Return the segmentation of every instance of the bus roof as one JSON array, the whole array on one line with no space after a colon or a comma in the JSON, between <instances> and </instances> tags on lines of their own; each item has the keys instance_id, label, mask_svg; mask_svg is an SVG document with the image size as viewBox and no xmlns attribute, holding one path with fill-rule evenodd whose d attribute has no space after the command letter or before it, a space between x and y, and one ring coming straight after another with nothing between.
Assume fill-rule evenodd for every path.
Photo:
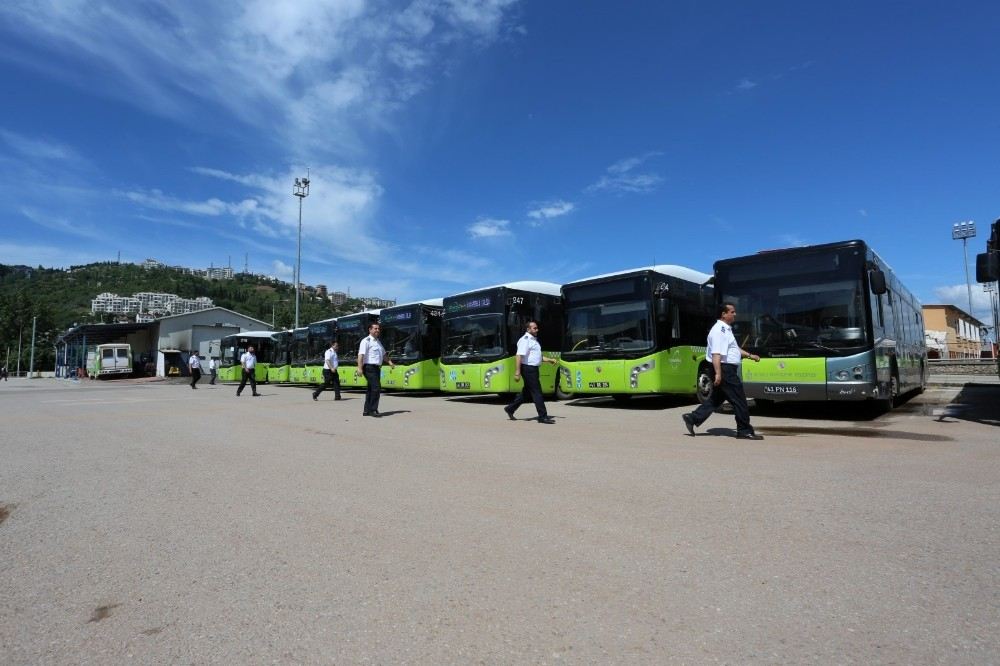
<instances>
[{"instance_id":1,"label":"bus roof","mask_svg":"<svg viewBox=\"0 0 1000 666\"><path fill-rule=\"evenodd\" d=\"M830 243L801 246L795 246L783 248L775 248L760 250L756 253L749 255L720 259L715 262L716 265L732 262L755 261L764 261L775 255L786 254L795 254L807 252L812 252L847 247L854 245L868 248L868 244L864 241L859 239L841 241Z\"/></svg>"},{"instance_id":2,"label":"bus roof","mask_svg":"<svg viewBox=\"0 0 1000 666\"><path fill-rule=\"evenodd\" d=\"M264 338L271 338L278 331L246 331L244 332L236 333L224 336L224 338L238 337L257 338L263 339Z\"/></svg>"},{"instance_id":3,"label":"bus roof","mask_svg":"<svg viewBox=\"0 0 1000 666\"><path fill-rule=\"evenodd\" d=\"M343 315L337 318L338 320L361 316L366 314L378 316L382 309L372 309L370 310L366 310L353 313L347 315Z\"/></svg>"},{"instance_id":4,"label":"bus roof","mask_svg":"<svg viewBox=\"0 0 1000 666\"><path fill-rule=\"evenodd\" d=\"M569 286L597 280L623 276L649 271L666 275L691 282L697 284L703 284L709 280L712 276L683 266L675 265L653 265L626 270L598 275L574 281L563 286Z\"/></svg>"},{"instance_id":5,"label":"bus roof","mask_svg":"<svg viewBox=\"0 0 1000 666\"><path fill-rule=\"evenodd\" d=\"M429 299L421 300L400 304L382 309L381 311L407 307L415 305L425 305L435 307L443 307L443 298L435 298L433 299Z\"/></svg>"},{"instance_id":6,"label":"bus roof","mask_svg":"<svg viewBox=\"0 0 1000 666\"><path fill-rule=\"evenodd\" d=\"M462 296L474 293L501 288L507 288L555 296L560 296L561 286L555 283L540 281L516 281L514 282L506 283L484 287L467 291L452 295L451 297Z\"/></svg>"}]
</instances>

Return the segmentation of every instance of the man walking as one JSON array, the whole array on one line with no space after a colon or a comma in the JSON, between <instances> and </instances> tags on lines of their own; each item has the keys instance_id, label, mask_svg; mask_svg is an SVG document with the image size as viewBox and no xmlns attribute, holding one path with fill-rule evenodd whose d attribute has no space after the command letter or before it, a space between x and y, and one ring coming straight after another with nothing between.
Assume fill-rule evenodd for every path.
<instances>
[{"instance_id":1,"label":"man walking","mask_svg":"<svg viewBox=\"0 0 1000 666\"><path fill-rule=\"evenodd\" d=\"M556 423L547 413L540 383L540 365L544 362L559 364L556 359L543 356L541 346L537 339L539 327L536 321L528 321L525 334L518 340L515 361L515 371L514 378L515 382L520 381L523 375L523 386L522 390L509 405L505 406L504 410L510 420L515 420L514 413L520 405L530 400L534 402L538 416L538 423L551 424Z\"/></svg>"},{"instance_id":2,"label":"man walking","mask_svg":"<svg viewBox=\"0 0 1000 666\"><path fill-rule=\"evenodd\" d=\"M333 387L335 394L335 400L341 400L341 396L340 392L341 388L338 371L339 364L338 349L338 344L335 340L330 342L330 347L324 352L324 362L323 373L324 381L322 385L313 392L312 397L315 402L318 399L318 395L330 386Z\"/></svg>"},{"instance_id":3,"label":"man walking","mask_svg":"<svg viewBox=\"0 0 1000 666\"><path fill-rule=\"evenodd\" d=\"M363 416L379 417L380 379L381 365L386 362L390 367L394 367L379 339L380 335L380 324L374 323L369 326L369 335L360 342L357 363L357 375L363 375L367 383L365 403L363 411Z\"/></svg>"},{"instance_id":4,"label":"man walking","mask_svg":"<svg viewBox=\"0 0 1000 666\"><path fill-rule=\"evenodd\" d=\"M236 394L238 398L248 382L250 382L253 396L258 398L260 395L256 389L255 369L256 363L256 358L253 347L249 346L244 354L241 355L242 378Z\"/></svg>"},{"instance_id":5,"label":"man walking","mask_svg":"<svg viewBox=\"0 0 1000 666\"><path fill-rule=\"evenodd\" d=\"M193 390L197 388L196 384L201 379L200 359L197 352L193 350L189 356L189 367L192 380L190 385Z\"/></svg>"},{"instance_id":6,"label":"man walking","mask_svg":"<svg viewBox=\"0 0 1000 666\"><path fill-rule=\"evenodd\" d=\"M209 366L210 373L211 377L209 384L214 385L216 381L217 376L218 360L214 357L210 357Z\"/></svg>"},{"instance_id":7,"label":"man walking","mask_svg":"<svg viewBox=\"0 0 1000 666\"><path fill-rule=\"evenodd\" d=\"M740 364L743 358L748 358L756 362L760 362L760 357L740 349L732 331L732 324L737 316L734 304L726 302L720 306L719 319L708 333L706 359L711 362L714 377L712 394L709 401L703 403L693 412L681 415L686 428L691 437L695 435L694 428L700 426L727 398L733 408L737 426L737 439L762 440L762 436L756 434L751 426L747 401L739 372Z\"/></svg>"}]
</instances>

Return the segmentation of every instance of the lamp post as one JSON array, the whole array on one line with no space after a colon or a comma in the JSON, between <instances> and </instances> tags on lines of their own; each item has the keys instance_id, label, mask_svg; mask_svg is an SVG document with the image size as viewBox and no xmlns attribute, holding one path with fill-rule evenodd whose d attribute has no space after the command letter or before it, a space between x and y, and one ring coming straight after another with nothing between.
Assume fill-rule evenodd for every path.
<instances>
[{"instance_id":1,"label":"lamp post","mask_svg":"<svg viewBox=\"0 0 1000 666\"><path fill-rule=\"evenodd\" d=\"M976 236L975 221L967 221L953 224L952 236L953 240L963 239L963 248L965 263L965 269L967 284L969 308L968 315L974 316L972 308L971 285L969 274L967 248L967 240Z\"/></svg>"},{"instance_id":2,"label":"lamp post","mask_svg":"<svg viewBox=\"0 0 1000 666\"><path fill-rule=\"evenodd\" d=\"M297 245L297 258L295 276L295 328L299 327L300 298L301 266L301 242L302 220L302 204L303 200L309 193L309 189L310 179L308 177L295 179L293 194L299 198L298 242Z\"/></svg>"}]
</instances>

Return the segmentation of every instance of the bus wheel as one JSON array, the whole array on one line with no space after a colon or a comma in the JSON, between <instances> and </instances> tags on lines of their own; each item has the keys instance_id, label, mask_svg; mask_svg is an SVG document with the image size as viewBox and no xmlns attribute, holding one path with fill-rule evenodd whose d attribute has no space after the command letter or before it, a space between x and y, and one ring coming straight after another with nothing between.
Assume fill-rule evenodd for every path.
<instances>
[{"instance_id":1,"label":"bus wheel","mask_svg":"<svg viewBox=\"0 0 1000 666\"><path fill-rule=\"evenodd\" d=\"M707 366L700 366L697 377L696 396L700 403L707 403L711 398L714 386L714 382L712 377L708 370Z\"/></svg>"},{"instance_id":2,"label":"bus wheel","mask_svg":"<svg viewBox=\"0 0 1000 666\"><path fill-rule=\"evenodd\" d=\"M568 400L573 398L573 394L563 391L561 387L561 383L557 379L555 386L555 397L557 401L563 401Z\"/></svg>"}]
</instances>

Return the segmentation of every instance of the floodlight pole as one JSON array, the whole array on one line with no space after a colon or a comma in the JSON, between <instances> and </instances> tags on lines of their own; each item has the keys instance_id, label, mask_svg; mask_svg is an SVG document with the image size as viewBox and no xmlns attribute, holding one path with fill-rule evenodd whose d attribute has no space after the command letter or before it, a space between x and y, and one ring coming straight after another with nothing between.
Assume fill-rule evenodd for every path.
<instances>
[{"instance_id":1,"label":"floodlight pole","mask_svg":"<svg viewBox=\"0 0 1000 666\"><path fill-rule=\"evenodd\" d=\"M959 239L963 240L963 248L965 264L969 308L968 313L970 316L974 316L972 307L971 284L969 276L969 270L967 248L967 240L976 236L975 221L967 221L953 224L952 237L955 241Z\"/></svg>"},{"instance_id":2,"label":"floodlight pole","mask_svg":"<svg viewBox=\"0 0 1000 666\"><path fill-rule=\"evenodd\" d=\"M303 200L309 193L309 189L310 179L308 177L295 179L293 194L299 198L298 240L297 247L297 258L295 276L295 328L299 328L300 298L301 266L301 242L302 220L302 204Z\"/></svg>"}]
</instances>

